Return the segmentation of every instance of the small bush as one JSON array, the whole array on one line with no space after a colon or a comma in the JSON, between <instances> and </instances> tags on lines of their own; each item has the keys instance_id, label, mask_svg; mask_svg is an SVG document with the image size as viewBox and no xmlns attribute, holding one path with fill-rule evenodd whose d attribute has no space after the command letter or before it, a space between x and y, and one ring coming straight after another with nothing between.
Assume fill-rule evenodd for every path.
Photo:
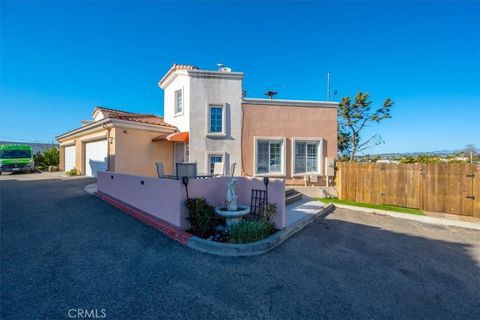
<instances>
[{"instance_id":1,"label":"small bush","mask_svg":"<svg viewBox=\"0 0 480 320\"><path fill-rule=\"evenodd\" d=\"M213 207L207 202L205 198L198 198L196 199L187 199L185 203L188 213L186 220L190 222L192 234L193 233L201 237L205 237L215 226L215 212Z\"/></svg>"},{"instance_id":2,"label":"small bush","mask_svg":"<svg viewBox=\"0 0 480 320\"><path fill-rule=\"evenodd\" d=\"M57 147L53 147L53 146L44 151L43 157L44 155L44 162L46 166L58 166L59 164L59 159L60 157L59 150Z\"/></svg>"},{"instance_id":3,"label":"small bush","mask_svg":"<svg viewBox=\"0 0 480 320\"><path fill-rule=\"evenodd\" d=\"M33 155L34 163L35 163L35 167L45 167L45 159L43 154L39 151L37 153Z\"/></svg>"},{"instance_id":4,"label":"small bush","mask_svg":"<svg viewBox=\"0 0 480 320\"><path fill-rule=\"evenodd\" d=\"M230 241L234 243L248 243L258 241L263 239L269 236L275 232L274 226L270 223L263 222L259 221L253 221L245 220L237 224L232 225L229 229Z\"/></svg>"},{"instance_id":5,"label":"small bush","mask_svg":"<svg viewBox=\"0 0 480 320\"><path fill-rule=\"evenodd\" d=\"M59 164L59 149L56 147L52 146L43 152L43 153L39 151L35 154L33 156L36 168L45 169L50 166L58 166Z\"/></svg>"},{"instance_id":6,"label":"small bush","mask_svg":"<svg viewBox=\"0 0 480 320\"><path fill-rule=\"evenodd\" d=\"M67 174L65 175L72 176L76 176L80 174L81 173L74 168L72 168L72 169L65 172Z\"/></svg>"}]
</instances>

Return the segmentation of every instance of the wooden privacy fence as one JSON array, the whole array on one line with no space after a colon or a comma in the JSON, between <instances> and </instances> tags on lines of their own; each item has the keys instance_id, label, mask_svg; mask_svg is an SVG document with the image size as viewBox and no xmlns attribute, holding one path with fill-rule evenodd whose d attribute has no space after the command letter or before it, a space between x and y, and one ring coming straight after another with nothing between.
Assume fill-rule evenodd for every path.
<instances>
[{"instance_id":1,"label":"wooden privacy fence","mask_svg":"<svg viewBox=\"0 0 480 320\"><path fill-rule=\"evenodd\" d=\"M340 199L375 204L385 204L420 209L426 211L440 212L459 215L480 217L480 165L470 164L390 164L337 162L336 166L335 181Z\"/></svg>"}]
</instances>

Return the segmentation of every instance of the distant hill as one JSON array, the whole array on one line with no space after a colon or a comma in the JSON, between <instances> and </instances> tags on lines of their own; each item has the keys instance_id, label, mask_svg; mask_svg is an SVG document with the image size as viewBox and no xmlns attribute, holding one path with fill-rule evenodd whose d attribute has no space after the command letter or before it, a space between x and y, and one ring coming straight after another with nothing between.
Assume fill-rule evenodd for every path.
<instances>
[{"instance_id":1,"label":"distant hill","mask_svg":"<svg viewBox=\"0 0 480 320\"><path fill-rule=\"evenodd\" d=\"M51 146L59 147L59 145L58 144L46 143L36 143L20 142L4 141L0 141L0 145L7 144L11 144L28 145L32 147L32 151L34 155L35 154L40 151L40 152L44 152L47 149L53 147Z\"/></svg>"},{"instance_id":2,"label":"distant hill","mask_svg":"<svg viewBox=\"0 0 480 320\"><path fill-rule=\"evenodd\" d=\"M367 154L359 156L360 158L362 157L377 156L383 159L399 158L404 157L412 156L425 155L446 156L454 154L463 152L463 150L436 150L438 151L420 152L414 152L384 153Z\"/></svg>"}]
</instances>

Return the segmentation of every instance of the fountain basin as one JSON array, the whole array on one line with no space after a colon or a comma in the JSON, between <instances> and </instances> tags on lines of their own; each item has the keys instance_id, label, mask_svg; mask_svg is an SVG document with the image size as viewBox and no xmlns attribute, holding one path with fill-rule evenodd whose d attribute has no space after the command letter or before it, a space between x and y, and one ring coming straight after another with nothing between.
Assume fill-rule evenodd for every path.
<instances>
[{"instance_id":1,"label":"fountain basin","mask_svg":"<svg viewBox=\"0 0 480 320\"><path fill-rule=\"evenodd\" d=\"M242 217L250 213L250 207L248 206L242 205L238 205L236 211L232 211L228 210L226 206L216 207L215 208L215 212L216 214L225 218L225 222L226 226L227 229L234 224L236 224L242 221Z\"/></svg>"}]
</instances>

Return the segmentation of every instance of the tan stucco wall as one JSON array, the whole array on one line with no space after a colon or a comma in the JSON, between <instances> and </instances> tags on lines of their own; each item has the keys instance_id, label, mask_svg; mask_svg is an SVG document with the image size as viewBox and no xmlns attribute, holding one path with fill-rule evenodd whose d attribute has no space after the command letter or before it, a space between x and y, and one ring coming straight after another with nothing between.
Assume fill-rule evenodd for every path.
<instances>
[{"instance_id":1,"label":"tan stucco wall","mask_svg":"<svg viewBox=\"0 0 480 320\"><path fill-rule=\"evenodd\" d=\"M115 156L115 172L141 175L148 176L157 176L155 162L162 162L164 166L165 174L173 174L173 143L168 141L158 142L151 142L153 138L162 133L149 131L132 129L114 128L115 133L115 148L114 152Z\"/></svg>"},{"instance_id":2,"label":"tan stucco wall","mask_svg":"<svg viewBox=\"0 0 480 320\"><path fill-rule=\"evenodd\" d=\"M152 142L151 139L161 134L160 132L134 129L115 128L110 129L108 134L108 130L101 128L95 132L59 141L61 146L60 159L61 170L64 170L64 147L69 145L76 144L75 167L81 174L85 174L85 142L103 138L110 137L109 148L109 170L114 172L151 176L157 176L155 164L158 161L163 163L166 174L173 174L173 142Z\"/></svg>"},{"instance_id":3,"label":"tan stucco wall","mask_svg":"<svg viewBox=\"0 0 480 320\"><path fill-rule=\"evenodd\" d=\"M90 141L107 137L107 130L100 127L98 131L72 138L61 140L59 141L61 146L60 151L60 169L64 171L64 161L65 155L64 150L65 146L69 146L75 143L75 167L81 174L85 174L84 143ZM112 152L112 148L114 150L113 144L109 144L110 152Z\"/></svg>"},{"instance_id":4,"label":"tan stucco wall","mask_svg":"<svg viewBox=\"0 0 480 320\"><path fill-rule=\"evenodd\" d=\"M311 137L319 137L323 138L324 148L324 158L336 158L337 154L337 108L319 107L281 106L243 104L244 116L244 128L242 138L242 158L243 166L242 175L254 176L254 136L279 137L286 137L286 153L285 157L286 165L286 174L285 178L288 184L304 184L303 177L292 177L291 163L292 151L292 138ZM318 184L324 183L320 178Z\"/></svg>"}]
</instances>

